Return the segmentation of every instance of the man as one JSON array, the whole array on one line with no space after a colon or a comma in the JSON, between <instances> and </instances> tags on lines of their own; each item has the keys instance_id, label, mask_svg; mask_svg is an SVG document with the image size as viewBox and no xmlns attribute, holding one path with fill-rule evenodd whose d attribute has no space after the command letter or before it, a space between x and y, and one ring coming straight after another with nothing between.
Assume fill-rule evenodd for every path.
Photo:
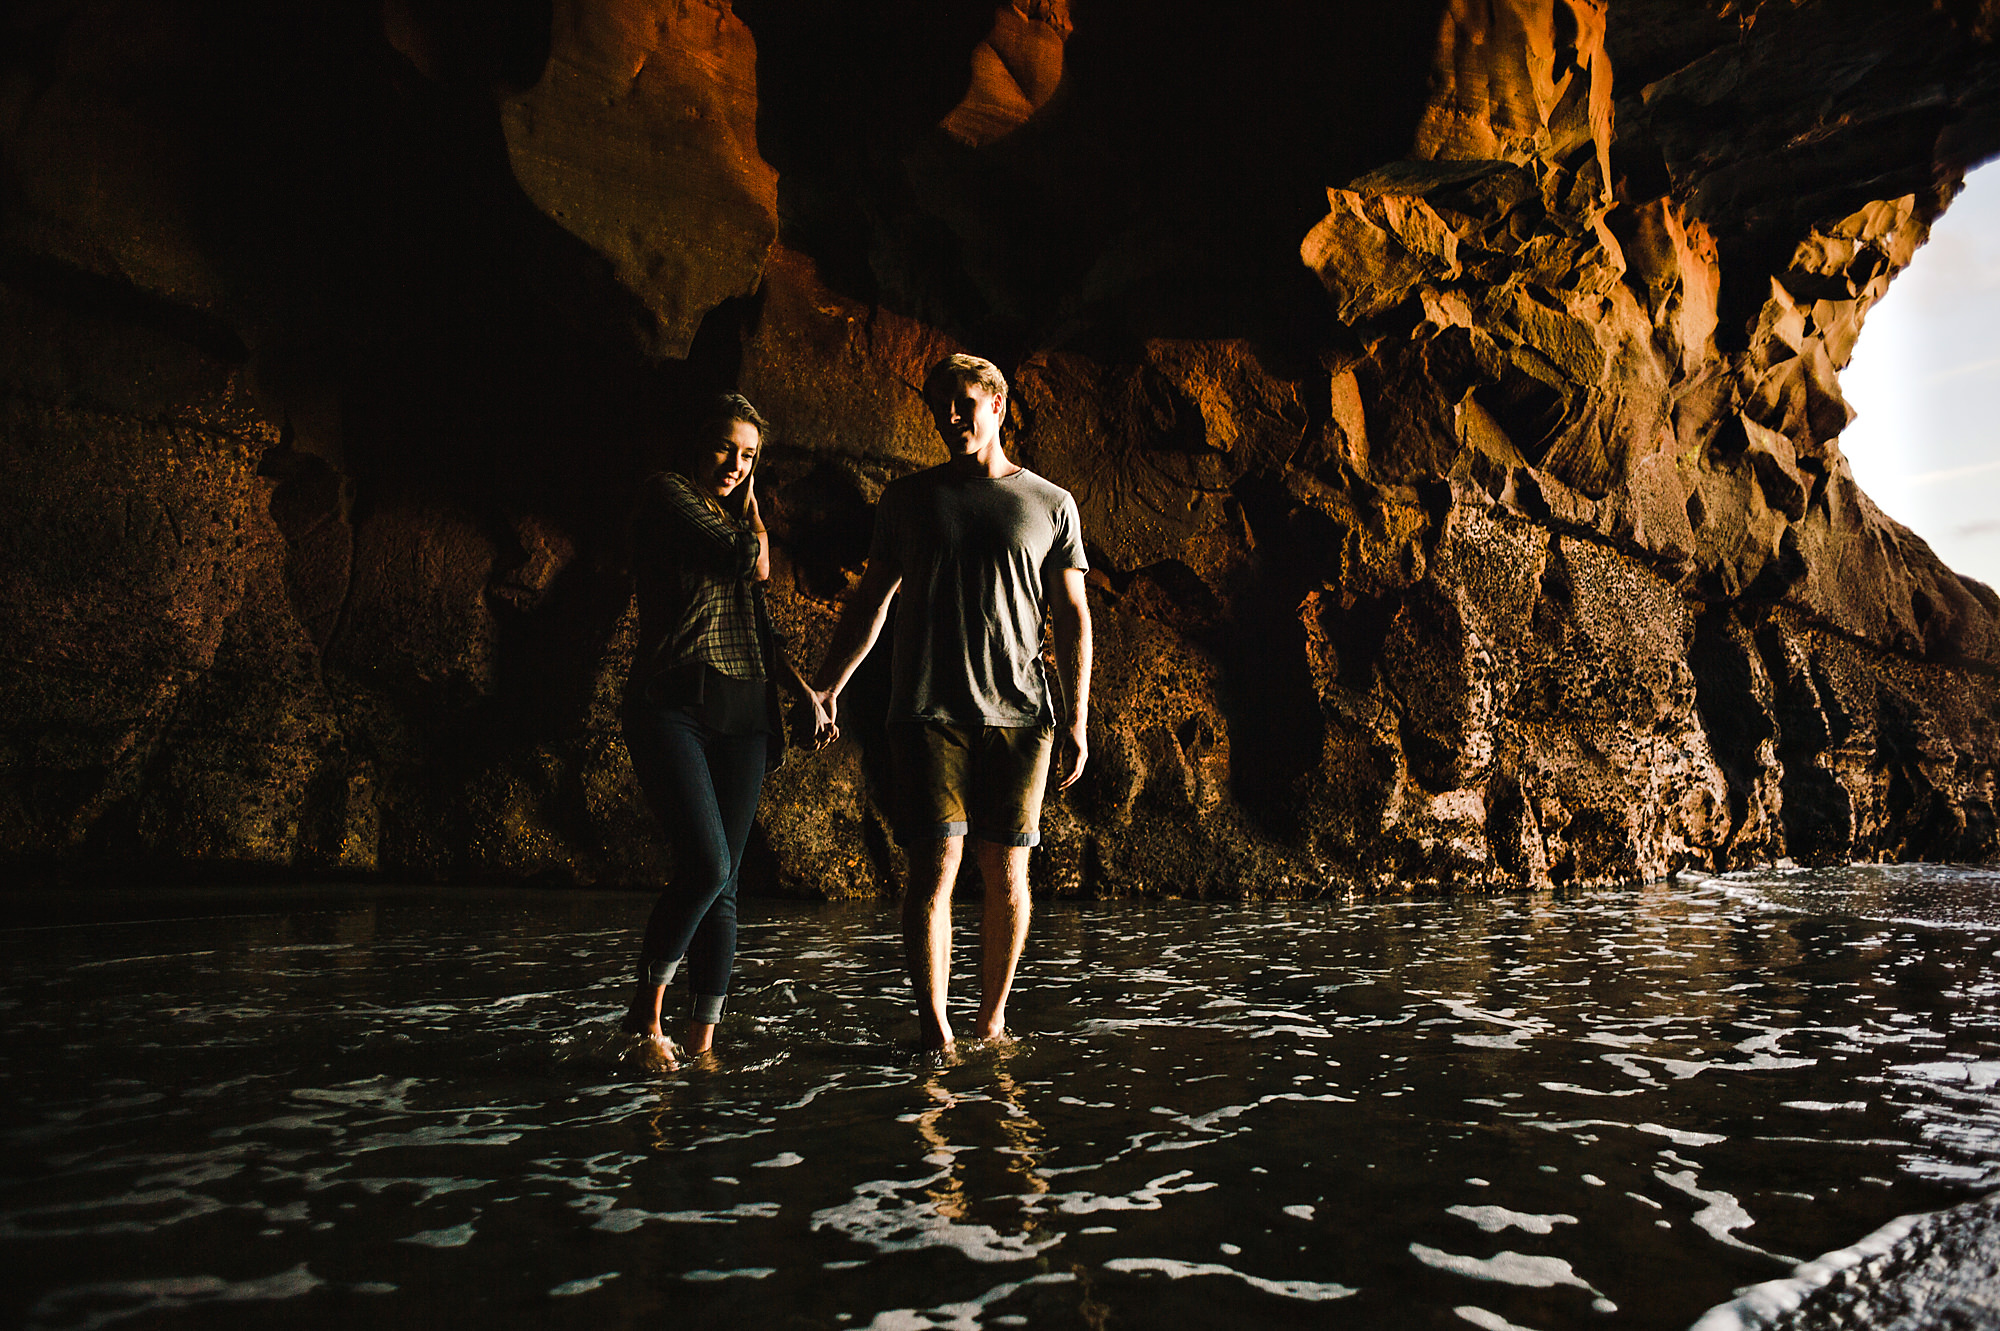
<instances>
[{"instance_id":1,"label":"man","mask_svg":"<svg viewBox=\"0 0 2000 1331\"><path fill-rule=\"evenodd\" d=\"M1039 839L1040 805L1058 730L1063 789L1074 783L1084 768L1091 632L1085 593L1086 563L1076 506L1068 492L1007 459L1000 439L1008 386L995 365L977 357L956 354L932 368L923 394L951 458L939 466L899 479L884 489L865 572L836 629L813 688L829 719L820 739L831 737L838 695L881 632L893 596L904 592L893 641L888 727L893 813L910 868L902 909L907 963L926 1049L949 1049L954 1038L947 1016L951 892L969 833L985 892L980 1007L974 1037L992 1040L1005 1034L1005 1009L1029 921L1028 854ZM1065 708L1060 709L1041 664L1044 608L1051 606Z\"/></svg>"}]
</instances>

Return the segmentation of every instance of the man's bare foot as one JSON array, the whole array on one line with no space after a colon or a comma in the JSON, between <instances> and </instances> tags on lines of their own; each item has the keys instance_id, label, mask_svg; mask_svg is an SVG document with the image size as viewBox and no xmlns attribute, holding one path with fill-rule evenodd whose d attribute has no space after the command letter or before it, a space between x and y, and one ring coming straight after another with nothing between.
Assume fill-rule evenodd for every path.
<instances>
[{"instance_id":1,"label":"man's bare foot","mask_svg":"<svg viewBox=\"0 0 2000 1331\"><path fill-rule=\"evenodd\" d=\"M917 1066L925 1071L932 1072L960 1066L961 1046L954 1044L948 1044L941 1047L924 1047L917 1052Z\"/></svg>"}]
</instances>

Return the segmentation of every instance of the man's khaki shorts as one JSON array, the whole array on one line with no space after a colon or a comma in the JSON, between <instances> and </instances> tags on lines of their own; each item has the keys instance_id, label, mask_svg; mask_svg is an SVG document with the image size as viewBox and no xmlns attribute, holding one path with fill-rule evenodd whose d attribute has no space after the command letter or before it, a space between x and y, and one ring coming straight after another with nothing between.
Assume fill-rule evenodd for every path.
<instances>
[{"instance_id":1,"label":"man's khaki shorts","mask_svg":"<svg viewBox=\"0 0 2000 1331\"><path fill-rule=\"evenodd\" d=\"M899 842L906 844L966 835L1007 846L1031 847L1039 843L1039 819L1053 748L1053 729L1048 726L1013 727L963 726L931 721L893 722L887 726Z\"/></svg>"}]
</instances>

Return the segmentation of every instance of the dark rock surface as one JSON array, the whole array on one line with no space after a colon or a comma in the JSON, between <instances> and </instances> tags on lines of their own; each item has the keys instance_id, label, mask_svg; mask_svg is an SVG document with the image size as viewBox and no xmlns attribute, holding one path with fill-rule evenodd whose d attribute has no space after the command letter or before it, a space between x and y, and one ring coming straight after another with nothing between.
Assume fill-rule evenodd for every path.
<instances>
[{"instance_id":1,"label":"dark rock surface","mask_svg":"<svg viewBox=\"0 0 2000 1331\"><path fill-rule=\"evenodd\" d=\"M1690 1331L1987 1331L2000 1326L2000 1198L1990 1196L1941 1211L1902 1217L1856 1244L1804 1264L1789 1278L1743 1289L1738 1298L1707 1313Z\"/></svg>"},{"instance_id":2,"label":"dark rock surface","mask_svg":"<svg viewBox=\"0 0 2000 1331\"><path fill-rule=\"evenodd\" d=\"M1037 881L1062 893L1273 893L1610 881L1779 859L1992 858L2000 735L2000 596L1951 572L1858 491L1836 441L1849 416L1836 381L1862 321L1975 163L2000 151L2000 7L1988 0L1518 0L1365 7L1136 5L433 0L234 7L178 0L42 0L0 18L0 858L55 874L249 866L467 879L645 882L667 853L633 791L615 713L632 634L620 532L628 498L692 395L739 386L779 425L763 474L779 555L773 605L807 659L826 641L885 481L939 456L915 387L939 354L975 349L1011 371L1015 455L1077 493L1091 546L1099 650L1090 772L1048 815ZM877 801L880 662L850 694L851 743L774 775L753 857L759 885L832 897L886 891L899 868Z\"/></svg>"}]
</instances>

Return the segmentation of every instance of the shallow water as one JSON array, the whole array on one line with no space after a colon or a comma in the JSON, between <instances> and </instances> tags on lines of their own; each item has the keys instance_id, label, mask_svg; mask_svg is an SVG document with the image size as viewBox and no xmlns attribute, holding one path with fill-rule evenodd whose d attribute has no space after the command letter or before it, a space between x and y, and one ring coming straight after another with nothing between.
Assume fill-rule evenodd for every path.
<instances>
[{"instance_id":1,"label":"shallow water","mask_svg":"<svg viewBox=\"0 0 2000 1331\"><path fill-rule=\"evenodd\" d=\"M738 984L715 1063L663 1073L612 1028L648 899L619 894L404 890L15 897L0 999L2 1320L32 1327L491 1325L761 1327L1686 1327L1711 1304L1908 1215L2000 1189L2000 874L1969 869L1859 869L1745 876L1567 896L1411 904L1043 906L1011 1015L1025 1038L933 1069L911 1054L892 909L749 903ZM961 914L960 993L969 993L971 913Z\"/></svg>"}]
</instances>

